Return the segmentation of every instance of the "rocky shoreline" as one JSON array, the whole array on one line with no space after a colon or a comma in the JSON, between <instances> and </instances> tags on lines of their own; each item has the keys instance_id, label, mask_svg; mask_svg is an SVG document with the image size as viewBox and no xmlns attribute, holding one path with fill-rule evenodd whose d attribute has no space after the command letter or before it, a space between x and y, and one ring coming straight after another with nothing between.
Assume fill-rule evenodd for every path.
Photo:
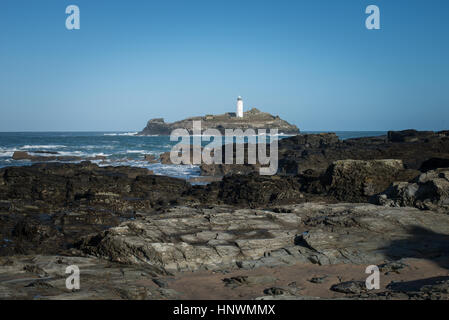
<instances>
[{"instance_id":1,"label":"rocky shoreline","mask_svg":"<svg viewBox=\"0 0 449 320\"><path fill-rule=\"evenodd\" d=\"M101 167L88 161L77 164L57 163L38 163L24 167L7 167L0 170L0 299L205 299L205 287L214 291L214 299L449 299L449 132L421 132L409 130L378 137L340 140L333 134L301 135L279 140L279 172L273 176L258 176L257 165L202 165L202 175L218 179L206 185L192 185L185 180L155 175L146 169L127 167ZM73 292L65 288L65 267L77 264L81 271L81 289ZM369 291L363 285L366 278L365 267L375 264L381 269L381 289Z\"/></svg>"}]
</instances>

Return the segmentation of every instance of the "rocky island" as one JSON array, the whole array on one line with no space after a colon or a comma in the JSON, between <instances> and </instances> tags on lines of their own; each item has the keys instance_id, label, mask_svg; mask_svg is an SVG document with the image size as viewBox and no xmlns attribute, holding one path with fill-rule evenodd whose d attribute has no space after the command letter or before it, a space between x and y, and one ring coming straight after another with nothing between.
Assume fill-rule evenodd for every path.
<instances>
[{"instance_id":1,"label":"rocky island","mask_svg":"<svg viewBox=\"0 0 449 320\"><path fill-rule=\"evenodd\" d=\"M278 129L278 134L295 135L299 134L299 130L297 126L289 123L278 116L274 116L266 112L262 112L256 108L253 108L247 112L243 112L243 104L240 105L241 97L237 104L237 113L230 112L219 115L209 115L193 117L171 123L166 123L163 118L157 118L149 120L146 126L138 135L169 135L174 129L186 129L192 134L193 121L201 121L201 126L203 130L210 129L218 129L223 135L225 129L241 129L243 130L252 129L256 130L261 129L271 130L272 129Z\"/></svg>"}]
</instances>

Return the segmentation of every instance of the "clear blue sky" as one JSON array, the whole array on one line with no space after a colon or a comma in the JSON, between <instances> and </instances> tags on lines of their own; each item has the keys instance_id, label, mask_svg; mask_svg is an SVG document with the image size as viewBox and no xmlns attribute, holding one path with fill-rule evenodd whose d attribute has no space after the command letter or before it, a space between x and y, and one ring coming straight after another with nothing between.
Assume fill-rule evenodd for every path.
<instances>
[{"instance_id":1,"label":"clear blue sky","mask_svg":"<svg viewBox=\"0 0 449 320\"><path fill-rule=\"evenodd\" d=\"M243 96L246 108L254 106L295 123L303 130L380 130L412 128L438 130L449 128L449 1L445 0L294 0L290 1L234 0L107 1L101 0L1 0L0 8L0 131L107 130L141 130L149 118L160 117L172 122L189 116L234 111L237 95ZM71 4L79 5L81 13L81 30L69 31L65 29L65 7ZM365 25L365 7L370 4L379 5L381 12L381 30L366 30Z\"/></svg>"}]
</instances>

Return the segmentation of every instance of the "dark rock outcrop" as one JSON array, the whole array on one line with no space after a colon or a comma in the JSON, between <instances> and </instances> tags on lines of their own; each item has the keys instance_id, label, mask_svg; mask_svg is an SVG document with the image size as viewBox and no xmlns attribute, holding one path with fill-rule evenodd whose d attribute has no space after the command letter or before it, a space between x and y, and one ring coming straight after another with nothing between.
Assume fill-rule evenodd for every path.
<instances>
[{"instance_id":1,"label":"dark rock outcrop","mask_svg":"<svg viewBox=\"0 0 449 320\"><path fill-rule=\"evenodd\" d=\"M69 164L55 163L39 164L23 167L9 167L0 169L0 199L11 212L41 212L50 213L57 212L65 208L87 208L98 207L103 210L107 208L114 212L125 212L155 208L171 203L178 203L181 194L189 189L190 185L184 180L161 176L151 175L151 171L143 168L123 167L101 167L89 162L83 162L79 164Z\"/></svg>"},{"instance_id":2,"label":"dark rock outcrop","mask_svg":"<svg viewBox=\"0 0 449 320\"><path fill-rule=\"evenodd\" d=\"M206 176L220 176L236 174L237 175L245 174L249 174L255 172L259 172L261 165L258 160L259 158L259 152L258 148L254 144L250 144L246 143L241 145L239 145L235 144L229 145L225 145L215 150L219 155L221 152L221 163L204 164L204 163L200 165L201 175ZM255 149L255 153L256 159L255 163L249 163L248 158L249 157L248 152L250 147ZM226 150L228 147L232 147L232 164L226 164ZM240 151L243 151L243 164L238 163L237 158L238 155L237 150L237 146L242 147ZM270 155L270 145L267 145L266 155ZM213 156L214 152L211 153Z\"/></svg>"},{"instance_id":3,"label":"dark rock outcrop","mask_svg":"<svg viewBox=\"0 0 449 320\"><path fill-rule=\"evenodd\" d=\"M449 213L449 169L438 169L436 170L427 172L422 174L409 182L395 182L381 194L376 197L375 202L382 205L393 206L414 206L423 209L441 210L445 212Z\"/></svg>"},{"instance_id":4,"label":"dark rock outcrop","mask_svg":"<svg viewBox=\"0 0 449 320\"><path fill-rule=\"evenodd\" d=\"M219 190L217 197L221 202L236 205L242 205L252 207L261 207L270 205L274 205L290 203L299 203L304 196L300 191L301 185L296 177L263 176L253 175L239 175L225 176L221 182L215 183Z\"/></svg>"},{"instance_id":5,"label":"dark rock outcrop","mask_svg":"<svg viewBox=\"0 0 449 320\"><path fill-rule=\"evenodd\" d=\"M412 130L412 131L389 132L387 137L383 136L342 140L338 140L334 134L326 134L291 137L280 140L279 145L279 173L288 174L295 174L309 170L324 172L331 163L337 160L344 160L348 159L359 160L394 159L402 160L404 164L405 168L418 170L424 162L432 158L438 158L449 159L449 136L443 132L420 132Z\"/></svg>"},{"instance_id":6,"label":"dark rock outcrop","mask_svg":"<svg viewBox=\"0 0 449 320\"><path fill-rule=\"evenodd\" d=\"M157 157L155 155L151 154L146 154L144 157L144 159L150 163L157 163L158 161Z\"/></svg>"},{"instance_id":7,"label":"dark rock outcrop","mask_svg":"<svg viewBox=\"0 0 449 320\"><path fill-rule=\"evenodd\" d=\"M82 236L115 226L124 220L136 217L139 211L148 213L189 200L181 196L192 188L185 180L153 175L148 169L127 167L100 167L89 162L83 162L79 164L45 163L21 167L9 167L0 169L0 255L35 253L57 254L69 248Z\"/></svg>"},{"instance_id":8,"label":"dark rock outcrop","mask_svg":"<svg viewBox=\"0 0 449 320\"><path fill-rule=\"evenodd\" d=\"M385 159L387 160L339 160L331 164L322 178L323 183L328 194L333 196L340 201L361 202L366 202L371 197L385 190L392 183L396 181L408 181L419 175L419 171L415 170L405 169L402 160Z\"/></svg>"},{"instance_id":9,"label":"dark rock outcrop","mask_svg":"<svg viewBox=\"0 0 449 320\"><path fill-rule=\"evenodd\" d=\"M323 174L334 161L351 159L356 160L371 160L394 159L402 160L406 169L425 170L434 169L439 166L446 167L449 156L449 135L447 131L435 132L423 132L412 130L404 131L390 131L387 136L370 137L341 140L333 133L309 134L293 136L279 140L278 147L278 156L279 160L278 173L282 175L312 174L317 176ZM258 172L258 166L251 165L246 162L242 165L224 164L201 165L202 175L216 175L231 174L236 170L242 173Z\"/></svg>"},{"instance_id":10,"label":"dark rock outcrop","mask_svg":"<svg viewBox=\"0 0 449 320\"><path fill-rule=\"evenodd\" d=\"M390 131L387 133L388 141L391 142L415 142L425 140L435 135L436 134L432 131L419 131L411 129L407 130L399 131Z\"/></svg>"},{"instance_id":11,"label":"dark rock outcrop","mask_svg":"<svg viewBox=\"0 0 449 320\"><path fill-rule=\"evenodd\" d=\"M426 172L432 170L434 170L440 168L449 168L449 158L431 158L431 159L424 161L421 165L419 169L422 172Z\"/></svg>"}]
</instances>

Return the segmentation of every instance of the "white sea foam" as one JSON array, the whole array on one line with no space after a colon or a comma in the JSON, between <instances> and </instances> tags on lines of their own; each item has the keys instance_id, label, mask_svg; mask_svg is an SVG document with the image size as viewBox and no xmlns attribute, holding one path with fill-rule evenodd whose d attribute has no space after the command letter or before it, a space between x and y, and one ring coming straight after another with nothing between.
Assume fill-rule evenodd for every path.
<instances>
[{"instance_id":1,"label":"white sea foam","mask_svg":"<svg viewBox=\"0 0 449 320\"><path fill-rule=\"evenodd\" d=\"M14 148L6 148L0 147L0 157L12 157L12 156L15 151L19 151L18 149Z\"/></svg>"},{"instance_id":2,"label":"white sea foam","mask_svg":"<svg viewBox=\"0 0 449 320\"><path fill-rule=\"evenodd\" d=\"M76 156L78 157L87 156L88 154L84 152L78 151L58 151L57 154L45 154L29 152L33 155L46 156Z\"/></svg>"},{"instance_id":3,"label":"white sea foam","mask_svg":"<svg viewBox=\"0 0 449 320\"><path fill-rule=\"evenodd\" d=\"M15 151L0 151L0 157L12 157L12 156L14 152Z\"/></svg>"},{"instance_id":4,"label":"white sea foam","mask_svg":"<svg viewBox=\"0 0 449 320\"><path fill-rule=\"evenodd\" d=\"M113 154L108 154L101 152L99 153L94 153L93 156L103 156L108 157L106 156L110 156ZM92 154L89 155L92 156Z\"/></svg>"},{"instance_id":5,"label":"white sea foam","mask_svg":"<svg viewBox=\"0 0 449 320\"><path fill-rule=\"evenodd\" d=\"M144 168L151 170L157 175L161 175L187 179L191 177L200 175L200 170L199 166L193 165L166 165L159 163L151 164L146 161L142 160L124 159L119 159L115 161L110 163L102 163L96 162L101 166L128 166Z\"/></svg>"},{"instance_id":6,"label":"white sea foam","mask_svg":"<svg viewBox=\"0 0 449 320\"><path fill-rule=\"evenodd\" d=\"M138 132L128 132L126 133L106 133L103 135L108 136L134 136L138 134Z\"/></svg>"},{"instance_id":7,"label":"white sea foam","mask_svg":"<svg viewBox=\"0 0 449 320\"><path fill-rule=\"evenodd\" d=\"M63 145L25 145L20 148L22 149L51 149L64 148L67 146Z\"/></svg>"},{"instance_id":8,"label":"white sea foam","mask_svg":"<svg viewBox=\"0 0 449 320\"><path fill-rule=\"evenodd\" d=\"M114 147L115 146L107 145L80 145L82 146L77 146L77 148L84 149L89 149L87 150L96 149L113 149Z\"/></svg>"},{"instance_id":9,"label":"white sea foam","mask_svg":"<svg viewBox=\"0 0 449 320\"><path fill-rule=\"evenodd\" d=\"M59 151L55 154L47 153L38 153L30 152L31 155L39 156L44 157L60 156L77 157L83 157L83 158L99 156L103 156L108 157L106 156L111 156L111 154L106 154L102 152L90 153L79 151Z\"/></svg>"}]
</instances>

